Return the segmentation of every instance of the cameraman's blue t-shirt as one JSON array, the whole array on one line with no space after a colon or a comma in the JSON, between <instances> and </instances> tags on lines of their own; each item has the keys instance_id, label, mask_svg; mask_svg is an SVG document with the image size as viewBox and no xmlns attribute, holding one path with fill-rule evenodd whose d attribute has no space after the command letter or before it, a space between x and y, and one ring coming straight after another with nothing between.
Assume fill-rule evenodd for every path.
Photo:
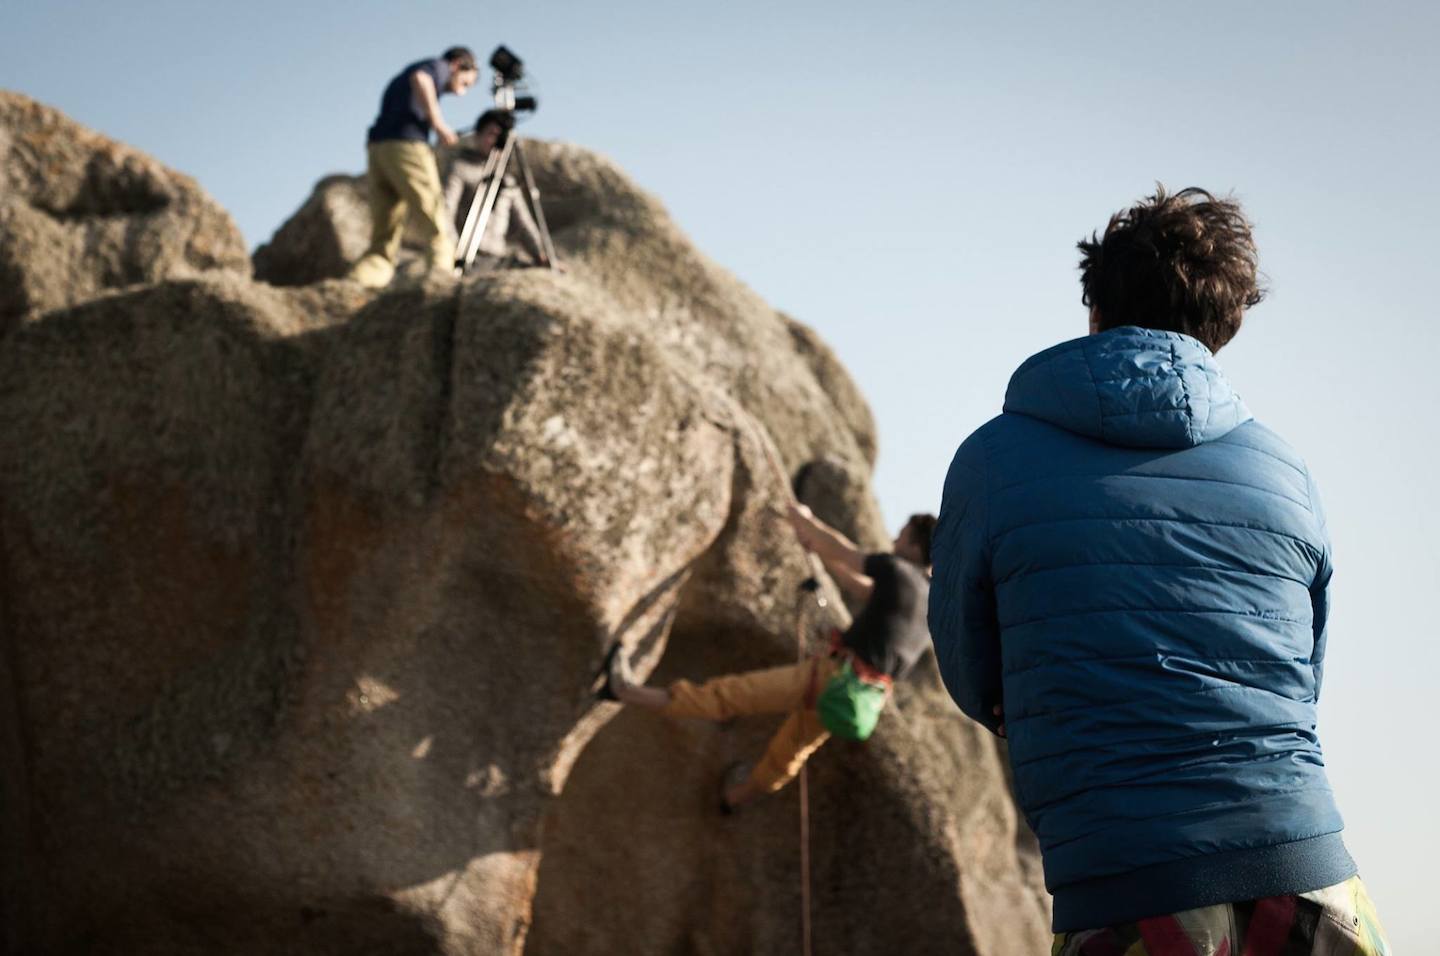
<instances>
[{"instance_id":1,"label":"cameraman's blue t-shirt","mask_svg":"<svg viewBox=\"0 0 1440 956\"><path fill-rule=\"evenodd\" d=\"M388 83L383 93L378 117L368 132L367 143L396 140L428 142L431 126L420 100L411 88L410 75L417 71L423 71L431 77L438 96L444 94L452 66L447 61L438 58L411 63Z\"/></svg>"}]
</instances>

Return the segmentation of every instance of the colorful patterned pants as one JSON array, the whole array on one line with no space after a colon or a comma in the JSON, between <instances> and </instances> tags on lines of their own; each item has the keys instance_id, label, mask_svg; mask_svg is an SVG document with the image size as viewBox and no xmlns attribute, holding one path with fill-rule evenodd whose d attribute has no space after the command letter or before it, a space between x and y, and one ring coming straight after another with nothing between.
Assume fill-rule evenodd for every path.
<instances>
[{"instance_id":1,"label":"colorful patterned pants","mask_svg":"<svg viewBox=\"0 0 1440 956\"><path fill-rule=\"evenodd\" d=\"M1358 876L1343 883L1308 893L1210 906L1106 928L1057 934L1051 956L1389 956L1391 951L1367 891Z\"/></svg>"}]
</instances>

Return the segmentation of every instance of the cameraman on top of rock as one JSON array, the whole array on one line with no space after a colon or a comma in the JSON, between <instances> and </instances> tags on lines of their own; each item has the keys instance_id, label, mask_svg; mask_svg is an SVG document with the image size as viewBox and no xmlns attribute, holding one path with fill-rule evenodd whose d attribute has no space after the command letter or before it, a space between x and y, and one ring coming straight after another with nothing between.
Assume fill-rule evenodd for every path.
<instances>
[{"instance_id":1,"label":"cameraman on top of rock","mask_svg":"<svg viewBox=\"0 0 1440 956\"><path fill-rule=\"evenodd\" d=\"M464 95L478 79L478 65L470 49L456 45L438 58L413 62L390 81L383 92L378 118L368 131L367 172L373 236L368 250L352 269L349 277L370 288L382 288L393 278L408 212L415 213L426 244L426 270L449 270L454 246L445 223L446 211L435 155L428 142L432 128L443 145L454 145L459 138L446 122L439 106L439 97L448 94Z\"/></svg>"}]
</instances>

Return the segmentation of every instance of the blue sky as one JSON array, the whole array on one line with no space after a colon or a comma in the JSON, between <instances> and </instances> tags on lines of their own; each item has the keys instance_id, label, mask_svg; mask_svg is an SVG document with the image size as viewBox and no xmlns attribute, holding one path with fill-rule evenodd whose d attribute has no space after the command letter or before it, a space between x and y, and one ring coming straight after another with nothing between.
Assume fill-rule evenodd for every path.
<instances>
[{"instance_id":1,"label":"blue sky","mask_svg":"<svg viewBox=\"0 0 1440 956\"><path fill-rule=\"evenodd\" d=\"M327 172L363 170L363 138L384 81L406 62L464 42L483 52L503 41L525 58L539 84L541 110L524 131L604 151L665 202L698 245L776 304L819 329L848 365L875 407L882 440L876 487L890 521L936 505L945 468L958 441L998 410L1008 375L1029 353L1084 332L1073 243L1158 182L1235 192L1253 218L1272 293L1219 358L1257 416L1289 438L1317 472L1337 547L1336 606L1320 726L1350 845L1399 949L1420 952L1427 939L1429 859L1440 850L1432 798L1439 782L1428 701L1440 664L1433 597L1440 589L1436 401L1430 378L1440 340L1433 292L1440 98L1440 7L1418 3L1249 2L1179 3L687 3L622 0L606 3L193 3L7 2L0 5L0 86L25 92L194 176L233 213L252 245L264 241ZM454 126L470 121L485 105L481 92L442 101Z\"/></svg>"}]
</instances>

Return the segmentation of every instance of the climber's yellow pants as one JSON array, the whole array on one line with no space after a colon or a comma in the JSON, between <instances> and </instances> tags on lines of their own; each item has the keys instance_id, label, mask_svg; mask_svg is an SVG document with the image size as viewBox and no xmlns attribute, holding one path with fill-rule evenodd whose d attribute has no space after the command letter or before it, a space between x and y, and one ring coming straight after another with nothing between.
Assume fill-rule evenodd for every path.
<instances>
[{"instance_id":1,"label":"climber's yellow pants","mask_svg":"<svg viewBox=\"0 0 1440 956\"><path fill-rule=\"evenodd\" d=\"M827 657L817 657L795 664L714 678L699 684L680 679L669 686L670 703L661 711L668 716L699 718L720 721L735 717L766 714L789 714L771 740L763 757L751 771L750 781L764 793L778 791L797 775L807 759L825 742L829 734L820 724L815 708L815 698L839 666L838 660Z\"/></svg>"},{"instance_id":2,"label":"climber's yellow pants","mask_svg":"<svg viewBox=\"0 0 1440 956\"><path fill-rule=\"evenodd\" d=\"M372 226L371 243L365 255L352 269L350 277L370 287L384 286L393 277L408 214L413 212L426 244L426 266L433 271L453 264L454 248L448 231L443 193L434 152L428 143L396 140L371 143L368 147L368 187Z\"/></svg>"}]
</instances>

